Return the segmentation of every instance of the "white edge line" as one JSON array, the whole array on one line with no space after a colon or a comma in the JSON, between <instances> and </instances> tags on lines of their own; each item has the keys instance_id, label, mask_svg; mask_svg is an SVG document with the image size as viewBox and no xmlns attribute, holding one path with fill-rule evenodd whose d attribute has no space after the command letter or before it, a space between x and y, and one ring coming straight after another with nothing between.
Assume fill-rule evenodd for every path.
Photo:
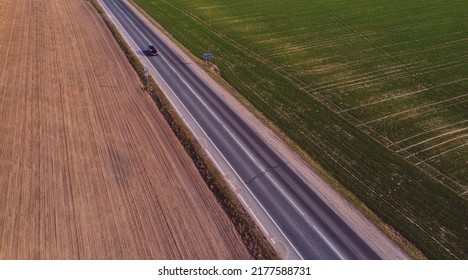
<instances>
[{"instance_id":1,"label":"white edge line","mask_svg":"<svg viewBox=\"0 0 468 280\"><path fill-rule=\"evenodd\" d=\"M344 258L339 252L325 237L317 228L314 224L313 226L318 233L322 236L324 240L332 249L343 261L344 259Z\"/></svg>"}]
</instances>

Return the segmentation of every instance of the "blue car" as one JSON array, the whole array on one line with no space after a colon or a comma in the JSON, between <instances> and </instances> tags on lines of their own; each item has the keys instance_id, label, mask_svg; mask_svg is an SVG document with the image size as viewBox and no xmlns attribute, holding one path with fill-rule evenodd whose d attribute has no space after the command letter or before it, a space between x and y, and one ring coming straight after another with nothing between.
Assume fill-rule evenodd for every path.
<instances>
[{"instance_id":1,"label":"blue car","mask_svg":"<svg viewBox=\"0 0 468 280\"><path fill-rule=\"evenodd\" d=\"M156 49L153 45L149 45L147 49L148 53L153 56L154 56L158 55L158 51Z\"/></svg>"}]
</instances>

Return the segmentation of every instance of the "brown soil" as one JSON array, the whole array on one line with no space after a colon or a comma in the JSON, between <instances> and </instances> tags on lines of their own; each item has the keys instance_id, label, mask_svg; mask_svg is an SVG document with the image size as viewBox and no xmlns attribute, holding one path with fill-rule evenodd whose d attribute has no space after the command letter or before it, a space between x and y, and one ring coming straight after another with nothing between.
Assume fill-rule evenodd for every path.
<instances>
[{"instance_id":1,"label":"brown soil","mask_svg":"<svg viewBox=\"0 0 468 280\"><path fill-rule=\"evenodd\" d=\"M143 92L137 76L94 9L84 0L34 0L28 1L0 0L0 259L247 259L249 255L239 236L198 173L195 167L148 96Z\"/></svg>"}]
</instances>

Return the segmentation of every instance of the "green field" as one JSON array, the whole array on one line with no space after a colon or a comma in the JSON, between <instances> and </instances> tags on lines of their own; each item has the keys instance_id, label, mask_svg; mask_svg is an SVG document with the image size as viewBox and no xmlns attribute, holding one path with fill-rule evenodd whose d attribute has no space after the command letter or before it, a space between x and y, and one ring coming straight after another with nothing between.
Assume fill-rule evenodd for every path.
<instances>
[{"instance_id":1,"label":"green field","mask_svg":"<svg viewBox=\"0 0 468 280\"><path fill-rule=\"evenodd\" d=\"M213 61L221 70L222 76L258 109L346 188L362 201L385 222L391 225L430 258L468 258L468 242L466 235L468 228L468 19L468 0L433 1L307 0L282 1L275 0L237 1L225 0L134 0L196 56L201 57L207 52L215 54Z\"/></svg>"}]
</instances>

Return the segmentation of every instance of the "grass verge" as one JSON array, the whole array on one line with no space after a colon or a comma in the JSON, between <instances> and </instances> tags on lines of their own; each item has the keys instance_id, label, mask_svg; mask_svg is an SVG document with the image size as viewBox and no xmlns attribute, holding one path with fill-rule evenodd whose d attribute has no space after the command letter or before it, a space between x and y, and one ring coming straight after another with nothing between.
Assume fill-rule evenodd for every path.
<instances>
[{"instance_id":1,"label":"grass verge","mask_svg":"<svg viewBox=\"0 0 468 280\"><path fill-rule=\"evenodd\" d=\"M144 67L131 50L112 22L108 19L103 9L100 5L97 0L87 0L96 10L101 16L106 25L109 29L130 63L145 86L145 90L151 97L182 145L193 161L202 177L226 213L240 235L245 245L254 259L279 259L278 255L270 243L241 204L223 177L211 162L209 158L190 131L182 122L168 100L151 77L147 82L144 73Z\"/></svg>"}]
</instances>

